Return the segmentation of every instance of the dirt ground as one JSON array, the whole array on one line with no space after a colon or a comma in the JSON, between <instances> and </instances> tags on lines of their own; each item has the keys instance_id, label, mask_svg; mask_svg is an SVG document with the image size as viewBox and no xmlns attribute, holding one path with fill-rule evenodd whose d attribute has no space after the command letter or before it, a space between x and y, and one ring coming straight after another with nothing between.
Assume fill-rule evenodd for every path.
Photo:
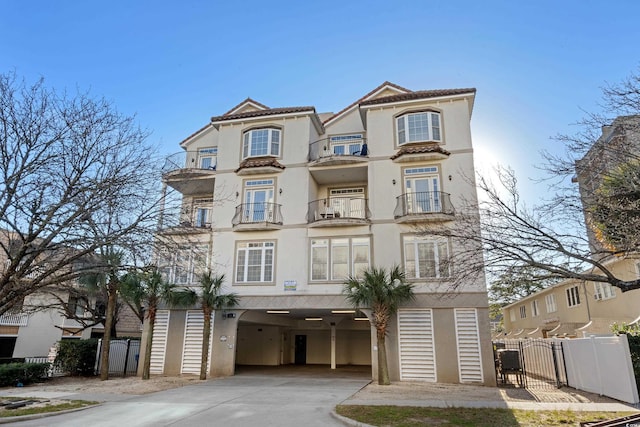
<instances>
[{"instance_id":1,"label":"dirt ground","mask_svg":"<svg viewBox=\"0 0 640 427\"><path fill-rule=\"evenodd\" d=\"M103 382L97 377L55 377L47 380L46 382L33 384L24 387L24 391L30 390L37 391L60 392L98 394L122 394L141 395L169 389L176 388L191 384L197 383L199 380L197 376L191 376L172 377L160 376L153 376L148 380L143 380L139 377L127 377L123 378L115 377ZM8 390L15 391L16 387L5 387L0 389L0 397L3 392Z\"/></svg>"}]
</instances>

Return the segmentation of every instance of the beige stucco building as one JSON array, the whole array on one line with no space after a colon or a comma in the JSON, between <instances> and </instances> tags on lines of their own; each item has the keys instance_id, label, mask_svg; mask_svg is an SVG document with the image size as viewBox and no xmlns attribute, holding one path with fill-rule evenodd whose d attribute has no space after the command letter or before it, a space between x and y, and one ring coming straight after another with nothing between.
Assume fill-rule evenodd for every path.
<instances>
[{"instance_id":1,"label":"beige stucco building","mask_svg":"<svg viewBox=\"0 0 640 427\"><path fill-rule=\"evenodd\" d=\"M237 365L319 364L370 366L376 376L376 340L365 311L355 313L341 294L345 278L370 266L387 267L400 264L416 287L416 302L401 307L390 328L387 344L391 380L420 380L455 383L465 382L495 385L489 327L486 287L483 278L451 291L452 271L447 261L456 248L446 239L416 233L418 225L432 222L455 227L455 213L464 200L476 199L475 186L467 180L474 175L470 122L476 89L414 91L386 82L339 112L320 114L312 107L270 108L249 98L211 121L181 143L182 152L167 159L163 176L167 196L159 238L175 237L181 248L160 255L160 264L169 282L196 287L197 274L207 268L226 276L225 291L240 295L240 306L215 313L212 336L210 375L233 375ZM161 310L155 327L151 364L152 373L174 375L199 372L202 314L195 308L191 310ZM171 202L177 198L181 207L173 212Z\"/></svg>"},{"instance_id":2,"label":"beige stucco building","mask_svg":"<svg viewBox=\"0 0 640 427\"><path fill-rule=\"evenodd\" d=\"M503 308L504 330L499 336L515 338L563 336L570 337L580 337L596 334L610 334L612 323L636 324L640 319L640 289L623 293L617 288L605 283L585 282L574 280L566 280L550 288L545 289ZM622 116L613 120L611 124L602 128L602 134L585 155L576 162L576 173L574 182L578 185L583 206L589 206L589 201L600 186L607 172L630 159L637 159L637 153L640 146L640 116ZM634 280L640 277L640 259L636 253L622 256L611 256L611 249L606 248L597 237L585 210L586 235L588 239L592 257L601 261L615 276L624 280Z\"/></svg>"}]
</instances>

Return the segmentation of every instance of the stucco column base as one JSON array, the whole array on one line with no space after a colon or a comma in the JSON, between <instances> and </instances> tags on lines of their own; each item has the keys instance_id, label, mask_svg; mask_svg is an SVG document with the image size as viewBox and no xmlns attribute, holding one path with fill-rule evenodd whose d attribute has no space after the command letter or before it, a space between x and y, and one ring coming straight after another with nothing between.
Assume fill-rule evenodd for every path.
<instances>
[{"instance_id":1,"label":"stucco column base","mask_svg":"<svg viewBox=\"0 0 640 427\"><path fill-rule=\"evenodd\" d=\"M237 332L239 319L246 310L216 310L214 314L214 321L212 341L212 349L210 367L210 377L222 377L234 375L235 371L236 346L237 342Z\"/></svg>"}]
</instances>

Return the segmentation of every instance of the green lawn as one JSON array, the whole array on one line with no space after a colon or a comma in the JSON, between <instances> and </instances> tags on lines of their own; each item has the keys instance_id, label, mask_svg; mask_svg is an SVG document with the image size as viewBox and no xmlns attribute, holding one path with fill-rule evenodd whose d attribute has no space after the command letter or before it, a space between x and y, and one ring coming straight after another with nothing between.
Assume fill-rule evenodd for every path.
<instances>
[{"instance_id":1,"label":"green lawn","mask_svg":"<svg viewBox=\"0 0 640 427\"><path fill-rule=\"evenodd\" d=\"M49 404L45 404L45 406L40 406L36 407L29 405L21 408L13 409L5 409L4 407L0 407L0 418L16 417L17 416L30 415L48 413L80 408L97 404L98 402L78 400L70 400L61 403ZM0 400L9 401L25 400L28 398L0 397ZM41 399L33 399L36 400L43 400Z\"/></svg>"},{"instance_id":2,"label":"green lawn","mask_svg":"<svg viewBox=\"0 0 640 427\"><path fill-rule=\"evenodd\" d=\"M515 426L530 427L553 426L576 426L579 422L605 420L634 414L634 412L583 412L561 411L540 411L474 408L442 408L379 406L339 405L336 409L337 414L375 426L402 427L435 426L504 427Z\"/></svg>"}]
</instances>

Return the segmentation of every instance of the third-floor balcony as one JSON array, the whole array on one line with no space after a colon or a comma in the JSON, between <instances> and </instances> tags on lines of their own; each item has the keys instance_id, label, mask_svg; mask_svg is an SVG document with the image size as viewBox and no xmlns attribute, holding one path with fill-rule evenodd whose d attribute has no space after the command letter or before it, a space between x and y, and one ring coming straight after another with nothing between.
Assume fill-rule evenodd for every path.
<instances>
[{"instance_id":1,"label":"third-floor balcony","mask_svg":"<svg viewBox=\"0 0 640 427\"><path fill-rule=\"evenodd\" d=\"M397 223L403 223L441 221L449 221L453 219L455 213L450 198L450 194L438 191L431 192L411 192L405 193L396 198L396 207L394 211L394 216Z\"/></svg>"},{"instance_id":2,"label":"third-floor balcony","mask_svg":"<svg viewBox=\"0 0 640 427\"><path fill-rule=\"evenodd\" d=\"M371 215L368 206L368 200L363 198L335 197L330 198L315 200L309 203L309 207L307 219L310 227L324 227L347 226L363 224L367 224Z\"/></svg>"},{"instance_id":3,"label":"third-floor balcony","mask_svg":"<svg viewBox=\"0 0 640 427\"><path fill-rule=\"evenodd\" d=\"M280 229L283 223L281 209L281 205L273 203L263 202L247 203L236 206L235 214L232 220L233 229L236 231L246 231L267 230Z\"/></svg>"},{"instance_id":4,"label":"third-floor balcony","mask_svg":"<svg viewBox=\"0 0 640 427\"><path fill-rule=\"evenodd\" d=\"M189 195L208 193L213 193L217 164L217 149L204 149L199 151L184 151L168 156L165 160L162 170L162 175L164 182L182 194Z\"/></svg>"},{"instance_id":5,"label":"third-floor balcony","mask_svg":"<svg viewBox=\"0 0 640 427\"><path fill-rule=\"evenodd\" d=\"M28 313L17 312L19 313L6 313L0 316L0 326L27 326L29 317Z\"/></svg>"},{"instance_id":6,"label":"third-floor balcony","mask_svg":"<svg viewBox=\"0 0 640 427\"><path fill-rule=\"evenodd\" d=\"M330 185L354 182L366 182L368 173L368 157L370 153L365 139L360 135L352 135L348 136L337 136L324 139L311 143L309 147L309 170L317 184Z\"/></svg>"}]
</instances>

